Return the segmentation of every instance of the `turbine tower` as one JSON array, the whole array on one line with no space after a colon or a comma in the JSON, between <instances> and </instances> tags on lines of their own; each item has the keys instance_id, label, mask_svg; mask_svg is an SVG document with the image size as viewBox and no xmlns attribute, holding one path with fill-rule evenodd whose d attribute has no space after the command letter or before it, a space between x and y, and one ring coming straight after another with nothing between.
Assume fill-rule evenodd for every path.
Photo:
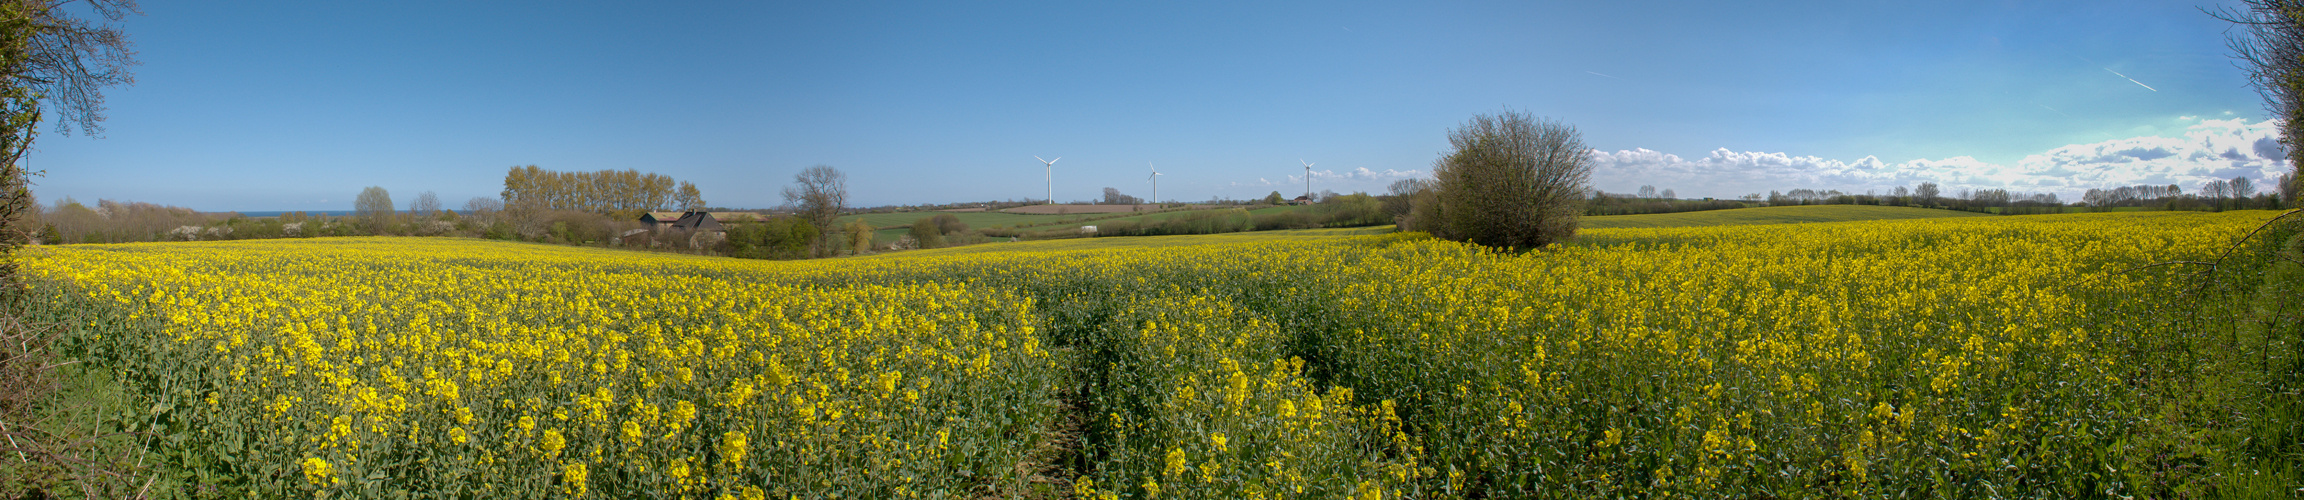
<instances>
[{"instance_id":1,"label":"turbine tower","mask_svg":"<svg viewBox=\"0 0 2304 500\"><path fill-rule=\"evenodd\" d=\"M1048 197L1045 201L1049 204L1053 204L1052 193L1052 164L1062 158L1059 157L1053 160L1043 159L1035 155L1035 159L1044 162L1046 170L1043 174L1047 177L1048 187Z\"/></svg>"},{"instance_id":2,"label":"turbine tower","mask_svg":"<svg viewBox=\"0 0 2304 500\"><path fill-rule=\"evenodd\" d=\"M1306 173L1306 177L1307 189L1305 195L1307 202L1311 202L1312 190L1311 184L1312 176L1312 172L1311 168L1314 164L1306 162L1300 159L1300 163L1303 163Z\"/></svg>"},{"instance_id":3,"label":"turbine tower","mask_svg":"<svg viewBox=\"0 0 2304 500\"><path fill-rule=\"evenodd\" d=\"M1151 175L1148 177L1152 183L1152 197L1149 201L1157 207L1159 203L1157 197L1157 177L1163 174L1157 172L1156 166L1148 162L1148 166L1151 167Z\"/></svg>"}]
</instances>

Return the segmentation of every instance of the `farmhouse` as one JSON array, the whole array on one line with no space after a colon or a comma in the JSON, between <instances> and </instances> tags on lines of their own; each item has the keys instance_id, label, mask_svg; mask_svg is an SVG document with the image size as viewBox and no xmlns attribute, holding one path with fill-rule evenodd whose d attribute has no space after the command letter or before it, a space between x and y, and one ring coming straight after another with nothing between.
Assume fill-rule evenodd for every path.
<instances>
[{"instance_id":1,"label":"farmhouse","mask_svg":"<svg viewBox=\"0 0 2304 500\"><path fill-rule=\"evenodd\" d=\"M710 212L694 211L680 213L670 212L650 212L642 215L638 221L649 225L653 229L678 229L694 231L701 231L720 232L726 229Z\"/></svg>"}]
</instances>

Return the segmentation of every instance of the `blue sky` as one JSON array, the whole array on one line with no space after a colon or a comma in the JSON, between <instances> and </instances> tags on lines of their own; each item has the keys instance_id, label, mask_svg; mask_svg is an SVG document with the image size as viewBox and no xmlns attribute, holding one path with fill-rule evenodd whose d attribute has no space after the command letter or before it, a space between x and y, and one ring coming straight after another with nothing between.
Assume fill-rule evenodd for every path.
<instances>
[{"instance_id":1,"label":"blue sky","mask_svg":"<svg viewBox=\"0 0 2304 500\"><path fill-rule=\"evenodd\" d=\"M848 172L852 203L866 205L1040 198L1047 187L1035 156L1054 157L1057 200L1096 199L1104 186L1148 196L1147 162L1161 167L1160 198L1185 201L1303 191L1301 160L1315 162L1315 189L1379 191L1394 179L1427 174L1450 129L1474 115L1512 108L1576 125L1596 154L1595 188L1623 192L1648 183L1694 198L1798 188L1862 191L1923 182L2061 193L2144 182L2193 188L2206 179L2283 173L2271 121L2224 47L2225 26L2186 2L1896 2L1859 0L1822 2L1262 3L853 4L842 2L150 2L124 24L141 53L136 86L111 89L104 136L44 134L30 160L41 198L137 200L212 210L345 210L363 186L385 186L402 204L429 189L450 206L498 192L507 167L532 164L555 170L637 169L695 182L714 206L771 207L797 171L821 163Z\"/></svg>"}]
</instances>

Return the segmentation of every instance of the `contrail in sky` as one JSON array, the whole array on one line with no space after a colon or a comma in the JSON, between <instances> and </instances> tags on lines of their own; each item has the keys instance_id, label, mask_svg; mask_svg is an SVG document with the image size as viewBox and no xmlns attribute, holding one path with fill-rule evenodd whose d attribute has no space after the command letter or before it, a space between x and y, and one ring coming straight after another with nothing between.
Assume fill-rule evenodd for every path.
<instances>
[{"instance_id":1,"label":"contrail in sky","mask_svg":"<svg viewBox=\"0 0 2304 500\"><path fill-rule=\"evenodd\" d=\"M2055 108L2047 106L2043 104L2039 104L2035 102L2035 104L2043 108L2067 117L2068 119L2072 116Z\"/></svg>"},{"instance_id":2,"label":"contrail in sky","mask_svg":"<svg viewBox=\"0 0 2304 500\"><path fill-rule=\"evenodd\" d=\"M1586 71L1587 73L1599 76L1616 79L1622 79L1613 76L1591 71Z\"/></svg>"},{"instance_id":3,"label":"contrail in sky","mask_svg":"<svg viewBox=\"0 0 2304 500\"><path fill-rule=\"evenodd\" d=\"M2116 71L2111 70L2108 68L2103 68L2107 71L2138 85L2156 92L2157 90L2132 78L2128 77Z\"/></svg>"}]
</instances>

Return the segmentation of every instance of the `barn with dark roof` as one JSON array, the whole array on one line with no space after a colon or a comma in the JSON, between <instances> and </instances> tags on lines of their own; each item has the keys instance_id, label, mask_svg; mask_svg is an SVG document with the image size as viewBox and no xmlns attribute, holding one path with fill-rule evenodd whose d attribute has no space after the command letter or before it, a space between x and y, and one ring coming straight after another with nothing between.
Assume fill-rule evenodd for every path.
<instances>
[{"instance_id":1,"label":"barn with dark roof","mask_svg":"<svg viewBox=\"0 0 2304 500\"><path fill-rule=\"evenodd\" d=\"M676 214L669 212L652 212L642 215L638 221L659 229L667 228L694 231L710 231L717 232L725 230L724 226L708 212L698 211L691 211Z\"/></svg>"}]
</instances>

